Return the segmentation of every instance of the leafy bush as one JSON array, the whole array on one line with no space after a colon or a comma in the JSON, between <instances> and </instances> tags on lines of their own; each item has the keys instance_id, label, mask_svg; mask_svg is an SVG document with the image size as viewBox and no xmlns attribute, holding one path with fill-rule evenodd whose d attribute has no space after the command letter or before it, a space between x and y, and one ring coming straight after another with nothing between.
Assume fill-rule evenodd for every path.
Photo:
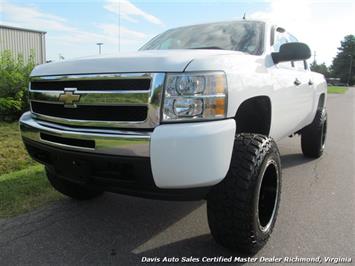
<instances>
[{"instance_id":1,"label":"leafy bush","mask_svg":"<svg viewBox=\"0 0 355 266\"><path fill-rule=\"evenodd\" d=\"M29 76L31 72L35 65L34 60L34 56L33 52L28 59L25 61L23 55L14 56L9 50L4 50L0 55L0 120L4 120L8 121L17 119L19 116L29 108L27 98L27 89L29 82Z\"/></svg>"}]
</instances>

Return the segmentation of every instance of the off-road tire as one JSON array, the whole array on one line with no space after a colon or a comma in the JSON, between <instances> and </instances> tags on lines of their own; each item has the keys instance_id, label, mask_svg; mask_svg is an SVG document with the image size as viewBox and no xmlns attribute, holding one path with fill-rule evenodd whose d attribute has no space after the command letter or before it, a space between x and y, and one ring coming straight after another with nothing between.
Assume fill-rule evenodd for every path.
<instances>
[{"instance_id":1,"label":"off-road tire","mask_svg":"<svg viewBox=\"0 0 355 266\"><path fill-rule=\"evenodd\" d=\"M216 242L227 248L249 254L254 254L266 244L274 227L280 200L281 182L281 167L279 151L275 142L270 138L262 135L254 134L245 134L243 133L236 136L229 170L224 180L211 189L207 197L207 208L208 222L212 235ZM265 190L270 185L270 195L274 194L274 202L269 206L264 206L264 203L269 201L263 199L269 199ZM264 219L269 216L269 220ZM262 198L260 202L258 198Z\"/></svg>"},{"instance_id":2,"label":"off-road tire","mask_svg":"<svg viewBox=\"0 0 355 266\"><path fill-rule=\"evenodd\" d=\"M76 200L88 200L96 197L104 193L103 192L103 191L90 188L84 186L70 181L62 178L57 177L55 173L46 169L46 171L47 177L52 186L59 192Z\"/></svg>"},{"instance_id":3,"label":"off-road tire","mask_svg":"<svg viewBox=\"0 0 355 266\"><path fill-rule=\"evenodd\" d=\"M318 158L322 155L324 151L327 131L327 113L325 109L320 109L316 111L316 115L312 123L303 129L301 135L301 145L302 151L305 157L314 158Z\"/></svg>"}]
</instances>

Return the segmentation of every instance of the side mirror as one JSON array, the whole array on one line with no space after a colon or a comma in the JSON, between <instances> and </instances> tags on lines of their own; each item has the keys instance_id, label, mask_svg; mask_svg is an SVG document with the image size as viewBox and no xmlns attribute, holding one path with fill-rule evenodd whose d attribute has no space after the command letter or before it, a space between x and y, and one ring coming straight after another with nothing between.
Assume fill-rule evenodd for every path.
<instances>
[{"instance_id":1,"label":"side mirror","mask_svg":"<svg viewBox=\"0 0 355 266\"><path fill-rule=\"evenodd\" d=\"M306 44L299 42L292 42L288 43L285 43L280 46L279 52L275 52L271 53L272 58L275 64L280 63L278 62L296 61L305 60L310 58L311 57L311 53L310 48Z\"/></svg>"}]
</instances>

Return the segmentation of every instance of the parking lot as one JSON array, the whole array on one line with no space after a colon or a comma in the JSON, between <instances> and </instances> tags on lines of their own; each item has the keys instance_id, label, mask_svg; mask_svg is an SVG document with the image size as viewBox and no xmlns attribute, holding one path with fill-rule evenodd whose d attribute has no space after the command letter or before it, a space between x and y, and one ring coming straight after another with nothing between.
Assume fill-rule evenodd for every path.
<instances>
[{"instance_id":1,"label":"parking lot","mask_svg":"<svg viewBox=\"0 0 355 266\"><path fill-rule=\"evenodd\" d=\"M123 265L134 265L144 260L167 257L215 257L241 256L216 245L209 233L206 215L206 206L204 202L173 202L149 200L107 193L103 197L87 202L76 202L69 199L62 200L52 205L15 218L0 220L0 265L37 264L104 265L108 264ZM329 123L327 145L324 156L317 160L306 159L302 156L299 137L289 138L278 143L280 149L283 169L283 188L278 220L272 237L266 246L254 258L267 257L349 257L353 254L355 242L354 233L354 192L355 102L355 88L350 88L345 95L330 95L328 99L328 111Z\"/></svg>"}]
</instances>

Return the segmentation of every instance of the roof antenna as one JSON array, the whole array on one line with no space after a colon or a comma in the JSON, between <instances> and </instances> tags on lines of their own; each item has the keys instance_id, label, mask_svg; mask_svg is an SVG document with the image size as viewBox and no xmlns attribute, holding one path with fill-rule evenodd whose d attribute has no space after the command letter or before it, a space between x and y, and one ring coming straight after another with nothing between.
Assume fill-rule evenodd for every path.
<instances>
[{"instance_id":1,"label":"roof antenna","mask_svg":"<svg viewBox=\"0 0 355 266\"><path fill-rule=\"evenodd\" d=\"M245 20L246 20L246 14L245 12L242 19Z\"/></svg>"}]
</instances>

